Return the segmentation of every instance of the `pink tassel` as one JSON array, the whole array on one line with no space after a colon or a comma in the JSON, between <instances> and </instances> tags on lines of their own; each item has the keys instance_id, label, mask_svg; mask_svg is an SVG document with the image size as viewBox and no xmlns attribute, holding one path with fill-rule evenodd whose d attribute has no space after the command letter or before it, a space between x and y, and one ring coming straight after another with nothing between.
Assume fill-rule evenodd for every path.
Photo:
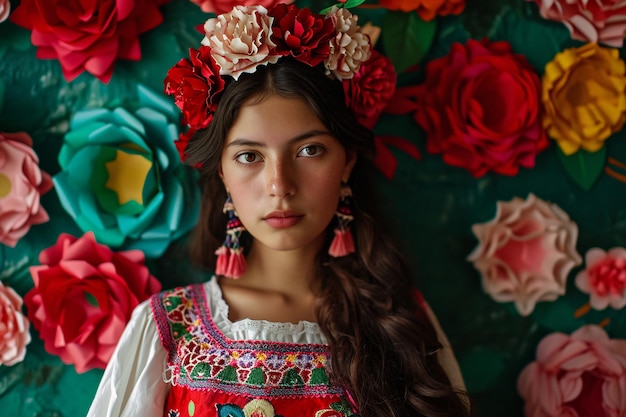
<instances>
[{"instance_id":1,"label":"pink tassel","mask_svg":"<svg viewBox=\"0 0 626 417\"><path fill-rule=\"evenodd\" d=\"M347 255L355 252L355 249L352 234L350 229L342 230L338 228L334 230L335 236L330 246L329 250L329 254L334 257L339 257Z\"/></svg>"},{"instance_id":2,"label":"pink tassel","mask_svg":"<svg viewBox=\"0 0 626 417\"><path fill-rule=\"evenodd\" d=\"M216 269L215 271L216 275L226 275L229 263L230 251L226 246L222 246L216 250L214 254L218 255L216 265Z\"/></svg>"},{"instance_id":3,"label":"pink tassel","mask_svg":"<svg viewBox=\"0 0 626 417\"><path fill-rule=\"evenodd\" d=\"M245 258L241 249L236 251L231 250L228 262L228 266L226 271L223 275L230 278L234 279L238 278L245 273L246 267Z\"/></svg>"}]
</instances>

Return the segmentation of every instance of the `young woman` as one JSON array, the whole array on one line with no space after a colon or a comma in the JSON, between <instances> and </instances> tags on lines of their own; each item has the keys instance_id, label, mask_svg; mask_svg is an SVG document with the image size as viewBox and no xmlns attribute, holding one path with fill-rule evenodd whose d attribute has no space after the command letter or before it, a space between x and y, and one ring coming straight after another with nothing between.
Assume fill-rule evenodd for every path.
<instances>
[{"instance_id":1,"label":"young woman","mask_svg":"<svg viewBox=\"0 0 626 417\"><path fill-rule=\"evenodd\" d=\"M374 145L372 132L360 124L345 104L344 89L328 58L316 63L292 51L233 76L224 70L213 95L208 94L210 122L195 133L185 153L186 163L200 167L203 196L201 217L191 243L193 261L217 273L209 282L162 292L136 309L104 376L88 416L146 416L293 417L469 416L468 404L460 371L447 341L429 307L412 287L411 275L400 252L388 238L372 203L376 201L372 188ZM315 16L305 9L286 7L268 13L262 8L240 7L244 17L283 19L290 13L303 11L322 22L329 19L336 39L338 22L350 12L333 10L330 16ZM210 39L220 28L207 23L207 43L216 51ZM166 90L172 91L175 77L168 76ZM227 54L222 53L201 72Z\"/></svg>"}]
</instances>

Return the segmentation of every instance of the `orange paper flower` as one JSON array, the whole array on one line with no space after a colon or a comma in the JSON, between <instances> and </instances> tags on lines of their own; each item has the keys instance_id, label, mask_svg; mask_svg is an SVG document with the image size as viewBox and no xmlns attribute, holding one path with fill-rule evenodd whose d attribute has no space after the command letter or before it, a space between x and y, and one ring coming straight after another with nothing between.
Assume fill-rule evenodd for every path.
<instances>
[{"instance_id":1,"label":"orange paper flower","mask_svg":"<svg viewBox=\"0 0 626 417\"><path fill-rule=\"evenodd\" d=\"M414 11L414 9L423 20L428 21L432 20L438 15L458 15L463 12L465 5L465 0L380 0L380 5L389 10L397 10L405 12Z\"/></svg>"},{"instance_id":2,"label":"orange paper flower","mask_svg":"<svg viewBox=\"0 0 626 417\"><path fill-rule=\"evenodd\" d=\"M581 149L591 152L600 150L609 136L621 129L626 119L626 86L625 63L620 59L618 50L602 47L594 43L590 43L577 48L569 48L556 55L554 59L546 65L542 83L542 98L545 109L543 124L551 138L555 140L566 155L570 155Z\"/></svg>"}]
</instances>

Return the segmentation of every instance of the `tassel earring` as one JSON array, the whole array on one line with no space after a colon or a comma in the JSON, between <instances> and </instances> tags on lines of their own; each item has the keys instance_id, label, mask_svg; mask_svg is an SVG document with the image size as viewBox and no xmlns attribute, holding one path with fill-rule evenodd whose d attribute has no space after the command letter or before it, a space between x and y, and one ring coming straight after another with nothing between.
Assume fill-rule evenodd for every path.
<instances>
[{"instance_id":1,"label":"tassel earring","mask_svg":"<svg viewBox=\"0 0 626 417\"><path fill-rule=\"evenodd\" d=\"M338 224L334 231L335 235L329 249L329 254L334 257L339 257L348 255L354 252L355 250L353 238L349 225L354 218L352 214L352 192L350 186L346 183L342 183L340 194L340 198L336 214Z\"/></svg>"},{"instance_id":2,"label":"tassel earring","mask_svg":"<svg viewBox=\"0 0 626 417\"><path fill-rule=\"evenodd\" d=\"M237 215L230 194L228 194L224 206L223 212L228 214L228 218L225 242L215 253L218 257L217 260L215 274L222 275L228 278L236 279L245 273L246 269L245 259L240 241L241 234L245 229Z\"/></svg>"}]
</instances>

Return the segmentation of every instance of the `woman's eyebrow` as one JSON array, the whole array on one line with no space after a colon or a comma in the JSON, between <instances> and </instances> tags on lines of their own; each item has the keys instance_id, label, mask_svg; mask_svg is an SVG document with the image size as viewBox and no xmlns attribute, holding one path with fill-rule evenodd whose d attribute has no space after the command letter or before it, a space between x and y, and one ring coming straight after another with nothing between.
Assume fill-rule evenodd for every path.
<instances>
[{"instance_id":1,"label":"woman's eyebrow","mask_svg":"<svg viewBox=\"0 0 626 417\"><path fill-rule=\"evenodd\" d=\"M324 135L332 135L329 131L323 130L313 129L315 130L308 131L290 139L289 138L288 144L292 144L312 137ZM267 145L264 143L249 139L243 138L237 138L227 144L226 147L241 146L252 146L264 148Z\"/></svg>"}]
</instances>

